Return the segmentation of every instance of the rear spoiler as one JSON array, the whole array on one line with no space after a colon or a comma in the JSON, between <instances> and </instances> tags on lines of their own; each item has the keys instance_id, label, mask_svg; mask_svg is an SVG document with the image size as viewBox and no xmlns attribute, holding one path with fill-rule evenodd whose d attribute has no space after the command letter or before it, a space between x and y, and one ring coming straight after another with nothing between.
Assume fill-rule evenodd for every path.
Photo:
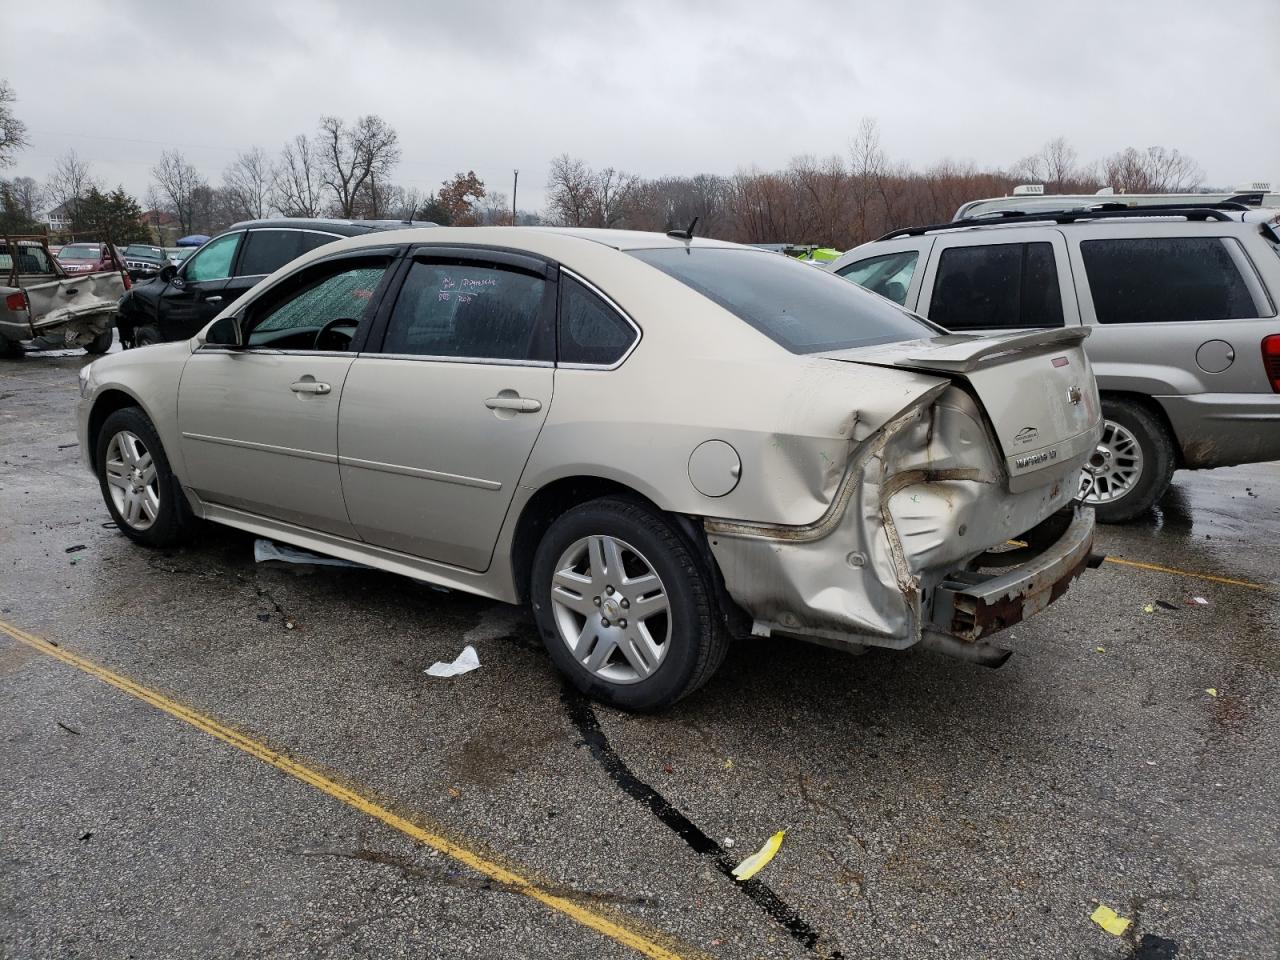
<instances>
[{"instance_id":1,"label":"rear spoiler","mask_svg":"<svg viewBox=\"0 0 1280 960\"><path fill-rule=\"evenodd\" d=\"M1031 331L996 337L956 334L940 336L929 341L929 348L918 356L908 356L908 362L917 366L931 368L950 373L965 373L975 370L986 361L1011 354L1057 347L1071 347L1080 343L1093 332L1088 326L1081 327ZM975 341L982 345L975 348Z\"/></svg>"}]
</instances>

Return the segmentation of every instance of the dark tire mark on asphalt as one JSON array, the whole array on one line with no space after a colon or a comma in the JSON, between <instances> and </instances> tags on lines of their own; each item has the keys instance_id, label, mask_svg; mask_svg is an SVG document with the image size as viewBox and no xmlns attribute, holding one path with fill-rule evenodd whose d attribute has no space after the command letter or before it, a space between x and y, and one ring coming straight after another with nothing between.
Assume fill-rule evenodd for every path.
<instances>
[{"instance_id":1,"label":"dark tire mark on asphalt","mask_svg":"<svg viewBox=\"0 0 1280 960\"><path fill-rule=\"evenodd\" d=\"M707 835L652 787L636 776L615 751L602 730L591 702L576 690L567 687L561 697L567 713L594 758L617 785L632 798L649 809L658 820L675 833L696 853L706 858L740 890L793 938L812 952L818 953L819 933L768 886L756 878L741 882L731 875L738 861L728 855L718 842ZM833 951L825 955L830 960L844 960L841 951Z\"/></svg>"}]
</instances>

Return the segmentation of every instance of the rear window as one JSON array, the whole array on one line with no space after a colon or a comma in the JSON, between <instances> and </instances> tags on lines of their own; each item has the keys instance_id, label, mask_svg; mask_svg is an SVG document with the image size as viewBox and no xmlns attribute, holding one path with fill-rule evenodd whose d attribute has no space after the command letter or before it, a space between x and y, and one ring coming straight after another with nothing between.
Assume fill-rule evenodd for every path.
<instances>
[{"instance_id":1,"label":"rear window","mask_svg":"<svg viewBox=\"0 0 1280 960\"><path fill-rule=\"evenodd\" d=\"M1098 321L1105 324L1204 321L1257 317L1267 313L1253 298L1236 262L1245 256L1237 241L1231 238L1199 237L1161 237L1157 238L1122 238L1082 241L1080 246Z\"/></svg>"},{"instance_id":2,"label":"rear window","mask_svg":"<svg viewBox=\"0 0 1280 960\"><path fill-rule=\"evenodd\" d=\"M17 266L19 274L53 274L54 269L42 247L17 244ZM0 270L7 273L13 269L14 265L13 251L15 247L0 247Z\"/></svg>"},{"instance_id":3,"label":"rear window","mask_svg":"<svg viewBox=\"0 0 1280 960\"><path fill-rule=\"evenodd\" d=\"M829 272L774 254L746 249L691 246L627 251L633 256L673 277L732 313L791 352L803 354L934 336L937 330L909 312Z\"/></svg>"}]
</instances>

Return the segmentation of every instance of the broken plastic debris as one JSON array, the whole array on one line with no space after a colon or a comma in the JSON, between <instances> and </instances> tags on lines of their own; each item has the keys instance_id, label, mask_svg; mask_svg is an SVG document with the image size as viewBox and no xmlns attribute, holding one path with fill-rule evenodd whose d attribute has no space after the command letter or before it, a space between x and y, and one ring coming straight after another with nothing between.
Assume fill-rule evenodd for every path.
<instances>
[{"instance_id":1,"label":"broken plastic debris","mask_svg":"<svg viewBox=\"0 0 1280 960\"><path fill-rule=\"evenodd\" d=\"M466 673L479 667L480 663L477 652L473 646L467 645L453 663L439 661L426 669L425 673L431 676L444 678L451 677Z\"/></svg>"},{"instance_id":2,"label":"broken plastic debris","mask_svg":"<svg viewBox=\"0 0 1280 960\"><path fill-rule=\"evenodd\" d=\"M1212 697L1218 697L1218 692L1216 688L1206 688L1205 693Z\"/></svg>"},{"instance_id":3,"label":"broken plastic debris","mask_svg":"<svg viewBox=\"0 0 1280 960\"><path fill-rule=\"evenodd\" d=\"M785 834L785 829L772 835L760 850L743 860L732 872L733 876L740 881L748 880L756 874L773 859L780 848Z\"/></svg>"},{"instance_id":4,"label":"broken plastic debris","mask_svg":"<svg viewBox=\"0 0 1280 960\"><path fill-rule=\"evenodd\" d=\"M1143 613L1150 614L1154 613L1155 608L1153 604L1146 604L1143 609Z\"/></svg>"},{"instance_id":5,"label":"broken plastic debris","mask_svg":"<svg viewBox=\"0 0 1280 960\"><path fill-rule=\"evenodd\" d=\"M1208 605L1209 601L1205 598L1201 596L1195 596L1191 598L1193 603L1199 605Z\"/></svg>"},{"instance_id":6,"label":"broken plastic debris","mask_svg":"<svg viewBox=\"0 0 1280 960\"><path fill-rule=\"evenodd\" d=\"M1105 653L1105 647L1101 646L1099 646L1095 648L1096 652L1101 653Z\"/></svg>"},{"instance_id":7,"label":"broken plastic debris","mask_svg":"<svg viewBox=\"0 0 1280 960\"><path fill-rule=\"evenodd\" d=\"M295 564L325 565L330 566L363 569L367 569L366 565L338 558L322 555L262 538L257 538L254 543L254 562L279 561Z\"/></svg>"},{"instance_id":8,"label":"broken plastic debris","mask_svg":"<svg viewBox=\"0 0 1280 960\"><path fill-rule=\"evenodd\" d=\"M1100 904L1091 915L1090 919L1108 933L1118 937L1123 935L1131 923L1129 919L1121 917L1112 909Z\"/></svg>"},{"instance_id":9,"label":"broken plastic debris","mask_svg":"<svg viewBox=\"0 0 1280 960\"><path fill-rule=\"evenodd\" d=\"M1177 611L1179 608L1173 603L1163 600L1157 600L1156 605L1163 609L1173 611Z\"/></svg>"},{"instance_id":10,"label":"broken plastic debris","mask_svg":"<svg viewBox=\"0 0 1280 960\"><path fill-rule=\"evenodd\" d=\"M732 849L735 844L735 840L731 837L725 837L722 842L722 846L726 849Z\"/></svg>"}]
</instances>

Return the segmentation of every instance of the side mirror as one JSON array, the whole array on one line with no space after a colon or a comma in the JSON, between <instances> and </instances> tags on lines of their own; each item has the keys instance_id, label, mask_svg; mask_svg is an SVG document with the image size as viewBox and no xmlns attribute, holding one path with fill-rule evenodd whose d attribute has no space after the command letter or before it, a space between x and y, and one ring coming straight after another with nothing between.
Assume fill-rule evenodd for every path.
<instances>
[{"instance_id":1,"label":"side mirror","mask_svg":"<svg viewBox=\"0 0 1280 960\"><path fill-rule=\"evenodd\" d=\"M166 264L161 269L159 273L159 277L162 281L167 283L175 277L177 273L177 267L172 264Z\"/></svg>"},{"instance_id":2,"label":"side mirror","mask_svg":"<svg viewBox=\"0 0 1280 960\"><path fill-rule=\"evenodd\" d=\"M245 344L239 316L233 315L223 317L217 320L208 328L205 338L205 344L221 346L233 349L242 348Z\"/></svg>"}]
</instances>

